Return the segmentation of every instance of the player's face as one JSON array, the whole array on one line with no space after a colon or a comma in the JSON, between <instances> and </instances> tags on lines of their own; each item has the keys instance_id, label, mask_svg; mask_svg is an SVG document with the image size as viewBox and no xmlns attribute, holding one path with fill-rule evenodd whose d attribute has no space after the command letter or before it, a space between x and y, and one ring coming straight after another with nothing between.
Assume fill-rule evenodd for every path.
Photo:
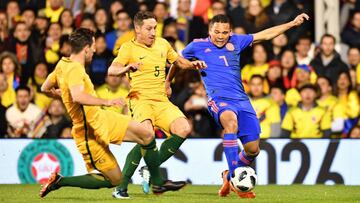
<instances>
[{"instance_id":1,"label":"player's face","mask_svg":"<svg viewBox=\"0 0 360 203\"><path fill-rule=\"evenodd\" d=\"M90 46L85 47L85 61L86 63L90 63L92 60L93 55L96 50L95 45L95 40L93 37L93 42L91 46L89 47Z\"/></svg>"},{"instance_id":2,"label":"player's face","mask_svg":"<svg viewBox=\"0 0 360 203\"><path fill-rule=\"evenodd\" d=\"M215 23L210 27L209 32L209 33L212 43L214 44L218 47L222 47L228 42L231 32L230 24L228 23Z\"/></svg>"},{"instance_id":3,"label":"player's face","mask_svg":"<svg viewBox=\"0 0 360 203\"><path fill-rule=\"evenodd\" d=\"M251 95L254 97L261 97L263 94L263 81L259 78L253 78L250 82L250 87L249 85Z\"/></svg>"},{"instance_id":4,"label":"player's face","mask_svg":"<svg viewBox=\"0 0 360 203\"><path fill-rule=\"evenodd\" d=\"M272 88L270 94L272 100L279 104L282 104L284 102L285 96L281 90L277 88Z\"/></svg>"},{"instance_id":5,"label":"player's face","mask_svg":"<svg viewBox=\"0 0 360 203\"><path fill-rule=\"evenodd\" d=\"M137 36L137 40L141 43L145 44L146 46L150 46L154 43L155 39L156 30L157 22L154 18L149 18L151 19L147 19L143 20L143 24L141 26L136 24L135 29Z\"/></svg>"},{"instance_id":6,"label":"player's face","mask_svg":"<svg viewBox=\"0 0 360 203\"><path fill-rule=\"evenodd\" d=\"M308 88L304 89L300 92L300 93L303 105L304 104L312 104L315 100L316 96L316 92L312 89Z\"/></svg>"}]
</instances>

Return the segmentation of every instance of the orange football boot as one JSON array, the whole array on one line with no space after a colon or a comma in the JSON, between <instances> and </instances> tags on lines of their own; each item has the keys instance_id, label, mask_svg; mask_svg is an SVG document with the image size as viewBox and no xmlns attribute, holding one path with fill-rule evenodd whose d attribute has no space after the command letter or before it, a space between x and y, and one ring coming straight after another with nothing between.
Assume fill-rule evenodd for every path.
<instances>
[{"instance_id":1,"label":"orange football boot","mask_svg":"<svg viewBox=\"0 0 360 203\"><path fill-rule=\"evenodd\" d=\"M230 171L227 170L223 171L221 175L223 180L223 184L221 188L219 189L218 194L221 197L226 197L230 192L230 183L228 179L227 178L229 172Z\"/></svg>"}]
</instances>

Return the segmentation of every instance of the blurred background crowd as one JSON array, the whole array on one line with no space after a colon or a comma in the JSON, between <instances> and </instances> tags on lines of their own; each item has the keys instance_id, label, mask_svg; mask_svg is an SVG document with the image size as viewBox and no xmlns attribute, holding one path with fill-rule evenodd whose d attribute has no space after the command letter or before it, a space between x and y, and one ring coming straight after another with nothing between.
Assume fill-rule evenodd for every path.
<instances>
[{"instance_id":1,"label":"blurred background crowd","mask_svg":"<svg viewBox=\"0 0 360 203\"><path fill-rule=\"evenodd\" d=\"M110 99L118 97L126 98L129 90L129 83L126 76L118 77L107 76L107 69L123 43L135 37L131 18L140 10L152 11L158 19L157 36L166 38L179 54L192 39L207 37L207 25L213 16L219 14L227 14L232 21L234 33L241 34L254 33L273 26L288 22L302 12L308 13L311 19L302 26L291 30L265 43L254 44L241 54L242 80L259 119L262 130L261 138L278 137L303 138L360 138L359 112L360 68L360 2L353 0L339 1L340 39L330 34L324 34L319 41L315 43L314 8L314 1L310 0L140 0L25 0L18 1L7 0L0 0L0 138L71 138L71 123L60 100L54 100L41 93L40 88L46 77L54 68L59 59L70 55L71 49L68 39L70 33L79 26L93 30L96 34L96 51L92 63L86 67L99 97ZM173 81L171 101L179 107L189 119L193 130L190 137L199 138L215 138L221 136L221 131L212 120L208 112L206 93L198 71L184 71L180 70ZM121 114L128 114L128 106L109 108ZM161 130L157 130L157 137L165 136Z\"/></svg>"}]
</instances>

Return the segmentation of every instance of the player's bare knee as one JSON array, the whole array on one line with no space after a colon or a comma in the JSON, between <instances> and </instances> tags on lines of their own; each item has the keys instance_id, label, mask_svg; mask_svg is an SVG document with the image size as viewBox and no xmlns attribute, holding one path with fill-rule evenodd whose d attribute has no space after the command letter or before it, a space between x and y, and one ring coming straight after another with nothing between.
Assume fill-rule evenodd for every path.
<instances>
[{"instance_id":1,"label":"player's bare knee","mask_svg":"<svg viewBox=\"0 0 360 203\"><path fill-rule=\"evenodd\" d=\"M258 156L259 152L260 154L260 148L257 146L253 146L255 147L248 147L245 151L247 156L251 157L255 157Z\"/></svg>"},{"instance_id":2,"label":"player's bare knee","mask_svg":"<svg viewBox=\"0 0 360 203\"><path fill-rule=\"evenodd\" d=\"M182 119L175 122L171 125L170 131L171 129L171 133L175 134L183 138L185 138L190 134L192 129L191 128L189 124L188 120L184 119Z\"/></svg>"},{"instance_id":3,"label":"player's bare knee","mask_svg":"<svg viewBox=\"0 0 360 203\"><path fill-rule=\"evenodd\" d=\"M238 129L238 125L236 120L232 119L227 121L223 124L224 130L224 132L227 133L237 133Z\"/></svg>"},{"instance_id":4,"label":"player's bare knee","mask_svg":"<svg viewBox=\"0 0 360 203\"><path fill-rule=\"evenodd\" d=\"M154 134L152 130L145 129L142 136L141 135L141 140L143 142L138 144L146 145L150 144L150 143L154 138Z\"/></svg>"},{"instance_id":5,"label":"player's bare knee","mask_svg":"<svg viewBox=\"0 0 360 203\"><path fill-rule=\"evenodd\" d=\"M111 184L114 186L118 186L121 182L121 176L119 177L112 177L110 180Z\"/></svg>"}]
</instances>

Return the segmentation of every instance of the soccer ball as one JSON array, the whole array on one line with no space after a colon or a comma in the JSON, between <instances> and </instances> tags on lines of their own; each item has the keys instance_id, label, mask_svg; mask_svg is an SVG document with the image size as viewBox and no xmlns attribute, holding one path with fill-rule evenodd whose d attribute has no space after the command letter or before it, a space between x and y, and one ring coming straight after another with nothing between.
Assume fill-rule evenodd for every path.
<instances>
[{"instance_id":1,"label":"soccer ball","mask_svg":"<svg viewBox=\"0 0 360 203\"><path fill-rule=\"evenodd\" d=\"M257 182L257 176L253 168L246 166L248 167L240 167L236 168L231 176L230 183L235 189L241 192L247 192L253 190Z\"/></svg>"}]
</instances>

